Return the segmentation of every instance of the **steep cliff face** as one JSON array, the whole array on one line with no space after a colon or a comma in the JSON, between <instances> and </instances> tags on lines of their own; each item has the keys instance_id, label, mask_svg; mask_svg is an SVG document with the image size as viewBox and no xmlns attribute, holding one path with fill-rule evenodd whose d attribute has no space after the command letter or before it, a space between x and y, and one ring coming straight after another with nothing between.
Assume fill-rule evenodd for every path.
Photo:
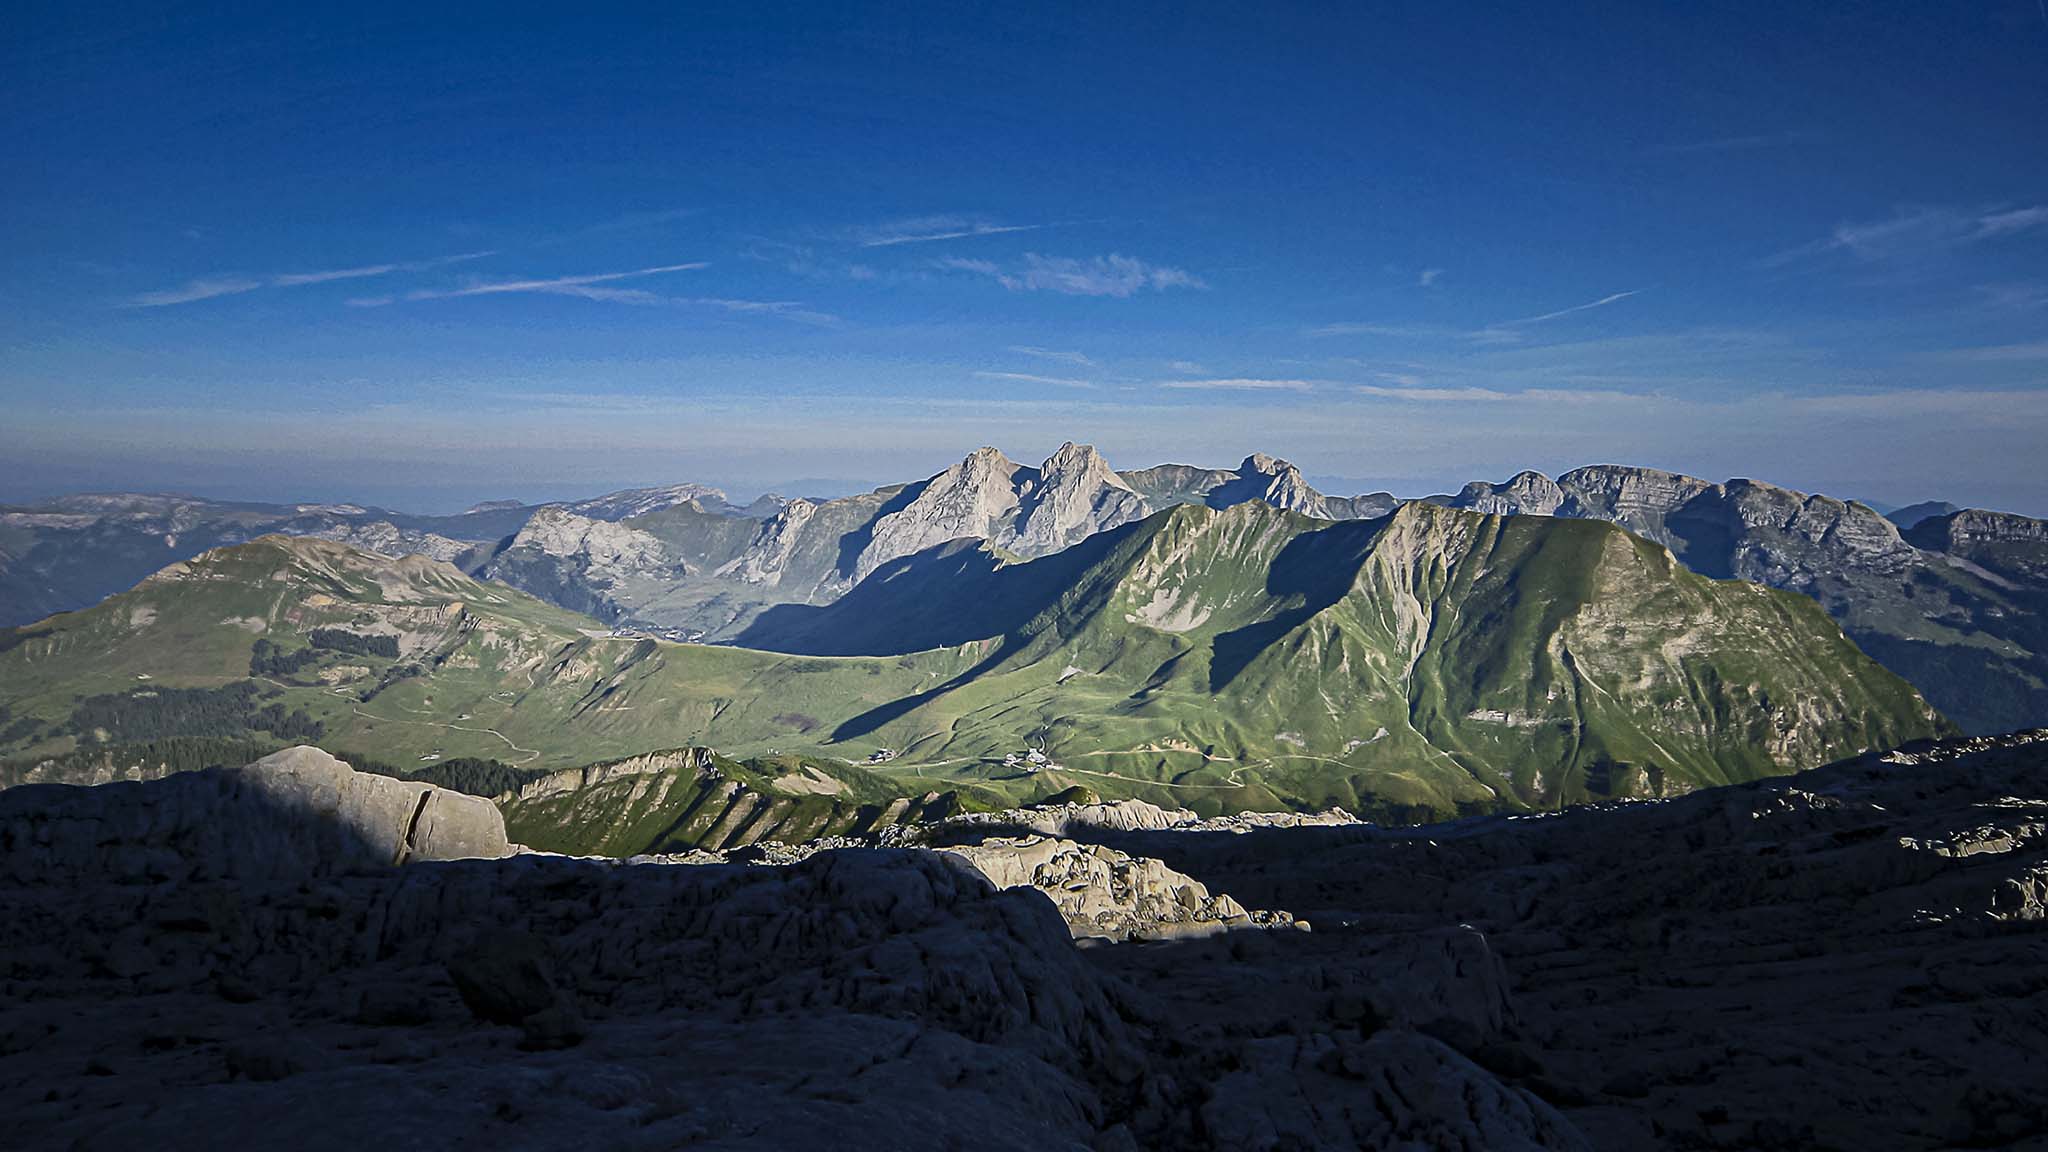
<instances>
[{"instance_id":1,"label":"steep cliff face","mask_svg":"<svg viewBox=\"0 0 2048 1152\"><path fill-rule=\"evenodd\" d=\"M868 544L859 555L852 575L856 582L886 562L953 539L969 537L988 539L1005 534L1018 516L1021 486L1029 482L1028 470L1010 460L994 447L984 447L921 485L908 505L880 517L873 526Z\"/></svg>"},{"instance_id":2,"label":"steep cliff face","mask_svg":"<svg viewBox=\"0 0 2048 1152\"><path fill-rule=\"evenodd\" d=\"M687 565L653 535L627 525L578 515L559 505L539 509L508 545L482 565L478 575L510 584L568 608L611 621L623 617L632 605L691 575Z\"/></svg>"},{"instance_id":3,"label":"steep cliff face","mask_svg":"<svg viewBox=\"0 0 2048 1152\"><path fill-rule=\"evenodd\" d=\"M753 540L742 555L720 570L719 574L752 585L774 586L780 584L791 563L809 525L819 510L819 505L807 499L797 498L790 501L765 520Z\"/></svg>"},{"instance_id":4,"label":"steep cliff face","mask_svg":"<svg viewBox=\"0 0 2048 1152\"><path fill-rule=\"evenodd\" d=\"M1068 442L1043 463L1020 491L1020 518L1008 540L999 540L999 546L1023 556L1039 556L1062 550L1095 533L1144 517L1151 511L1145 500L1122 479L1093 447Z\"/></svg>"},{"instance_id":5,"label":"steep cliff face","mask_svg":"<svg viewBox=\"0 0 2048 1152\"><path fill-rule=\"evenodd\" d=\"M976 538L1024 556L1038 556L1065 548L1089 535L1143 517L1151 510L1143 498L1112 470L1092 447L1068 442L1036 469L1018 465L992 447L981 448L957 465L925 482L906 506L878 518L851 574L856 583L885 563L955 539Z\"/></svg>"},{"instance_id":6,"label":"steep cliff face","mask_svg":"<svg viewBox=\"0 0 2048 1152\"><path fill-rule=\"evenodd\" d=\"M2048 522L2011 514L1973 510L1961 510L1921 520L1906 535L1919 546L1959 558L2008 581L2023 582L2039 588L2048 586Z\"/></svg>"},{"instance_id":7,"label":"steep cliff face","mask_svg":"<svg viewBox=\"0 0 2048 1152\"><path fill-rule=\"evenodd\" d=\"M1796 589L1824 570L1851 566L1888 571L1911 561L1915 550L1902 539L1896 525L1866 506L1743 479L1716 484L1688 476L1645 468L1599 465L1573 470L1552 481L1536 472L1523 472L1503 484L1471 483L1444 504L1492 514L1550 515L1609 521L1673 549L1694 570L1719 578L1739 578Z\"/></svg>"},{"instance_id":8,"label":"steep cliff face","mask_svg":"<svg viewBox=\"0 0 2048 1152\"><path fill-rule=\"evenodd\" d=\"M1863 505L1742 479L1720 484L1652 469L1599 465L1570 471L1552 483L1530 472L1502 484L1475 483L1438 502L1478 511L1606 520L1666 546L1692 570L1718 578L1734 578L1799 592L1818 600L1862 648L1921 688L1944 712L1975 733L2048 725L2048 550L2048 532L2039 520L1970 510L1919 519L1904 535L1894 521Z\"/></svg>"}]
</instances>

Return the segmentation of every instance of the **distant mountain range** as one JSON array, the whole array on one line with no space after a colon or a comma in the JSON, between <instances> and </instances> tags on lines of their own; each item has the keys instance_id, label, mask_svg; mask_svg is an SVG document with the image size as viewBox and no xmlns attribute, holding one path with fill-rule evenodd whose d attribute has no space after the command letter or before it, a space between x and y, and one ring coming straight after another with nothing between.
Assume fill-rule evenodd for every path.
<instances>
[{"instance_id":1,"label":"distant mountain range","mask_svg":"<svg viewBox=\"0 0 2048 1152\"><path fill-rule=\"evenodd\" d=\"M269 532L319 537L390 555L421 553L577 612L667 637L766 645L789 633L787 606L829 606L874 574L911 557L958 565L962 557L928 557L935 547L959 540L984 543L993 557L1044 558L1173 506L1194 505L1219 510L1254 503L1331 521L1383 519L1403 503L1390 495L1330 496L1316 490L1291 463L1260 454L1229 470L1170 464L1119 473L1088 446L1068 444L1034 468L986 447L928 479L831 500L768 496L742 508L713 488L690 484L627 491L578 502L532 506L495 501L455 516L414 516L358 506L230 504L163 496L84 496L36 508L0 508L0 624L21 623L94 603L168 563ZM2048 724L2048 546L2040 520L1928 502L1881 515L1867 506L1740 479L1723 484L1649 469L1600 464L1551 478L1532 472L1419 501L1470 511L1608 521L1670 549L1682 564L1706 576L1747 580L1808 595L1821 603L1865 652L1918 686L1943 712L1974 733Z\"/></svg>"},{"instance_id":2,"label":"distant mountain range","mask_svg":"<svg viewBox=\"0 0 2048 1152\"><path fill-rule=\"evenodd\" d=\"M741 638L785 651L670 643L628 634L426 557L388 558L338 542L270 535L173 565L93 607L0 634L0 757L50 757L181 740L306 740L405 769L456 757L490 757L516 770L555 769L695 744L746 756L806 751L865 761L911 797L944 786L1010 802L1081 786L1211 811L1331 806L1400 817L1554 806L1600 796L1659 795L1799 768L1952 730L1911 687L1864 656L1810 599L1685 571L1664 548L1607 524L1528 516L1498 517L1410 502L1377 519L1330 522L1252 501L1217 510L1190 500L1028 561L994 543L951 540L884 562L836 604L761 612ZM1022 507L990 512L1011 526L1033 522Z\"/></svg>"}]
</instances>

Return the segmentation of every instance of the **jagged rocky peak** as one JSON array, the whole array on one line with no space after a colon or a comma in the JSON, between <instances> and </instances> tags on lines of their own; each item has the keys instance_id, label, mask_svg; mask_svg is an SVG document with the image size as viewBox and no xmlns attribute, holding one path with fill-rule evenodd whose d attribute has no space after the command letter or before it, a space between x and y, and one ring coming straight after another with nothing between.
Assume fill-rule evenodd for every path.
<instances>
[{"instance_id":1,"label":"jagged rocky peak","mask_svg":"<svg viewBox=\"0 0 2048 1152\"><path fill-rule=\"evenodd\" d=\"M884 563L960 537L997 538L1019 508L1020 467L994 447L983 446L953 466L926 481L916 497L903 508L877 519L868 545L859 556L854 575L856 582Z\"/></svg>"},{"instance_id":2,"label":"jagged rocky peak","mask_svg":"<svg viewBox=\"0 0 2048 1152\"><path fill-rule=\"evenodd\" d=\"M1032 557L1063 549L1096 532L1145 516L1151 509L1145 500L1122 478L1092 446L1067 442L1041 465L1035 477L1026 481L1021 520L1007 548Z\"/></svg>"},{"instance_id":3,"label":"jagged rocky peak","mask_svg":"<svg viewBox=\"0 0 2048 1152\"><path fill-rule=\"evenodd\" d=\"M1464 486L1451 503L1454 507L1488 514L1507 515L1519 514L1554 515L1565 502L1566 494L1556 482L1539 472L1524 470L1500 485L1475 481Z\"/></svg>"},{"instance_id":4,"label":"jagged rocky peak","mask_svg":"<svg viewBox=\"0 0 2048 1152\"><path fill-rule=\"evenodd\" d=\"M1289 462L1264 453L1253 453L1241 462L1234 476L1206 493L1204 502L1213 508L1223 508L1254 501L1320 518L1334 518L1328 501L1310 485L1297 467Z\"/></svg>"},{"instance_id":5,"label":"jagged rocky peak","mask_svg":"<svg viewBox=\"0 0 2048 1152\"><path fill-rule=\"evenodd\" d=\"M994 447L982 447L954 466L928 480L906 506L879 518L852 574L858 581L885 563L955 539L974 537L1030 557L1060 550L1093 533L1144 517L1151 507L1091 446L1066 443L1036 469L1017 464Z\"/></svg>"},{"instance_id":6,"label":"jagged rocky peak","mask_svg":"<svg viewBox=\"0 0 2048 1152\"><path fill-rule=\"evenodd\" d=\"M1238 470L1241 475L1253 473L1275 477L1284 471L1293 469L1293 465L1286 461L1262 452L1256 452L1243 459Z\"/></svg>"},{"instance_id":7,"label":"jagged rocky peak","mask_svg":"<svg viewBox=\"0 0 2048 1152\"><path fill-rule=\"evenodd\" d=\"M763 521L761 527L742 554L720 569L717 573L752 585L771 586L779 585L793 555L802 542L805 528L817 514L820 504L809 499L800 497L786 500L780 509Z\"/></svg>"}]
</instances>

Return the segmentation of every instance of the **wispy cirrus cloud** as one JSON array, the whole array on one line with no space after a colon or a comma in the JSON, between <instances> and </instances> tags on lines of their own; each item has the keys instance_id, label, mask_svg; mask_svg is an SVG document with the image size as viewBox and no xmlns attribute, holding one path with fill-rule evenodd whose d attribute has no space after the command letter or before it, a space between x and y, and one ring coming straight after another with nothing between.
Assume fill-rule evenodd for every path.
<instances>
[{"instance_id":1,"label":"wispy cirrus cloud","mask_svg":"<svg viewBox=\"0 0 2048 1152\"><path fill-rule=\"evenodd\" d=\"M1206 289L1204 280L1180 268L1154 264L1118 254L1088 258L1050 257L1032 253L1025 256L1020 266L1005 267L993 261L959 258L940 261L938 267L989 277L1013 292L1051 292L1064 295L1127 298L1144 291L1163 291L1175 288Z\"/></svg>"},{"instance_id":2,"label":"wispy cirrus cloud","mask_svg":"<svg viewBox=\"0 0 2048 1152\"><path fill-rule=\"evenodd\" d=\"M265 287L266 281L241 278L192 279L179 287L138 294L127 301L125 306L144 308L164 307L250 292Z\"/></svg>"},{"instance_id":3,"label":"wispy cirrus cloud","mask_svg":"<svg viewBox=\"0 0 2048 1152\"><path fill-rule=\"evenodd\" d=\"M508 294L558 295L599 302L647 306L699 307L746 315L776 316L825 328L843 323L840 317L814 309L800 301L671 295L636 287L619 286L620 281L708 268L710 263L699 261L629 270L558 277L481 282L450 289L419 290L399 296L382 296L353 299L347 302L352 307L382 307L393 303Z\"/></svg>"},{"instance_id":4,"label":"wispy cirrus cloud","mask_svg":"<svg viewBox=\"0 0 2048 1152\"><path fill-rule=\"evenodd\" d=\"M1875 220L1842 222L1827 237L1767 257L1759 264L1770 269L1834 255L1844 256L1864 264L1906 266L1928 263L1983 243L2048 231L2048 205L2033 206L1968 209L1952 206L1901 209L1889 217Z\"/></svg>"},{"instance_id":5,"label":"wispy cirrus cloud","mask_svg":"<svg viewBox=\"0 0 2048 1152\"><path fill-rule=\"evenodd\" d=\"M1039 230L1047 226L1042 224L1007 224L978 217L954 215L936 215L902 220L855 230L854 241L859 247L872 248L936 242Z\"/></svg>"},{"instance_id":6,"label":"wispy cirrus cloud","mask_svg":"<svg viewBox=\"0 0 2048 1152\"><path fill-rule=\"evenodd\" d=\"M1238 391L1271 392L1279 391L1303 393L1314 391L1317 385L1312 381L1295 379L1237 378L1212 378L1183 380L1161 381L1156 386L1162 389L1200 391Z\"/></svg>"},{"instance_id":7,"label":"wispy cirrus cloud","mask_svg":"<svg viewBox=\"0 0 2048 1152\"><path fill-rule=\"evenodd\" d=\"M823 327L836 326L844 322L839 316L814 309L804 303L795 301L767 301L744 299L703 297L672 298L673 303L697 305L721 309L729 312L753 315L771 315Z\"/></svg>"},{"instance_id":8,"label":"wispy cirrus cloud","mask_svg":"<svg viewBox=\"0 0 2048 1152\"><path fill-rule=\"evenodd\" d=\"M1434 286L1443 275L1445 269L1432 267L1420 270L1417 279L1417 286L1426 289Z\"/></svg>"},{"instance_id":9,"label":"wispy cirrus cloud","mask_svg":"<svg viewBox=\"0 0 2048 1152\"><path fill-rule=\"evenodd\" d=\"M1355 335L1367 335L1401 339L1417 339L1467 337L1471 332L1453 327L1436 325L1405 325L1368 322L1337 322L1307 329L1307 335L1319 337L1337 337Z\"/></svg>"},{"instance_id":10,"label":"wispy cirrus cloud","mask_svg":"<svg viewBox=\"0 0 2048 1152\"><path fill-rule=\"evenodd\" d=\"M127 307L150 308L171 306L251 292L268 288L285 288L379 277L401 272L420 271L494 256L495 251L479 251L417 261L390 262L339 269L274 274L252 277L243 276L193 279L178 287L139 294L124 302Z\"/></svg>"},{"instance_id":11,"label":"wispy cirrus cloud","mask_svg":"<svg viewBox=\"0 0 2048 1152\"><path fill-rule=\"evenodd\" d=\"M2048 308L2048 283L1998 283L1978 285L1975 290L1987 305L2002 311L2019 312Z\"/></svg>"},{"instance_id":12,"label":"wispy cirrus cloud","mask_svg":"<svg viewBox=\"0 0 2048 1152\"><path fill-rule=\"evenodd\" d=\"M641 303L659 302L660 297L639 289L615 289L607 286L619 281L686 271L700 270L708 266L708 262L697 261L612 272L553 277L478 282L452 289L423 289L407 293L403 298L410 301L418 301L491 295L532 293L562 295L614 302Z\"/></svg>"},{"instance_id":13,"label":"wispy cirrus cloud","mask_svg":"<svg viewBox=\"0 0 2048 1152\"><path fill-rule=\"evenodd\" d=\"M1091 367L1097 363L1089 356L1081 352L1049 349L1030 346L1012 345L1007 349L1011 352L1040 359Z\"/></svg>"},{"instance_id":14,"label":"wispy cirrus cloud","mask_svg":"<svg viewBox=\"0 0 2048 1152\"><path fill-rule=\"evenodd\" d=\"M1081 389L1092 389L1096 387L1094 382L1076 378L1052 377L1037 374L1001 371L977 371L972 374L977 378L1004 382L1042 385Z\"/></svg>"},{"instance_id":15,"label":"wispy cirrus cloud","mask_svg":"<svg viewBox=\"0 0 2048 1152\"><path fill-rule=\"evenodd\" d=\"M1505 392L1476 386L1450 387L1357 385L1353 390L1360 395L1414 402L1442 402L1493 401L1505 399L1511 394Z\"/></svg>"},{"instance_id":16,"label":"wispy cirrus cloud","mask_svg":"<svg viewBox=\"0 0 2048 1152\"><path fill-rule=\"evenodd\" d=\"M2048 361L2048 341L1977 347L1957 350L1956 355L1963 359L1986 362L2015 362Z\"/></svg>"}]
</instances>

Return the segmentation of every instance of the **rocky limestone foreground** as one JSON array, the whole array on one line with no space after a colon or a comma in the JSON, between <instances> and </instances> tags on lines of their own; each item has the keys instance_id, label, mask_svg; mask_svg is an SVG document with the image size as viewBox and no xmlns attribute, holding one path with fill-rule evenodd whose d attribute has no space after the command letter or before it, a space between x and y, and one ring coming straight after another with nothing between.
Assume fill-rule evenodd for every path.
<instances>
[{"instance_id":1,"label":"rocky limestone foreground","mask_svg":"<svg viewBox=\"0 0 2048 1152\"><path fill-rule=\"evenodd\" d=\"M1343 822L1268 828L1091 804L1048 818L1058 837L994 821L947 822L944 849L755 846L762 864L626 862L517 852L477 802L407 782L360 776L306 748L245 768L92 788L29 785L0 794L0 1106L9 1147L1134 1149L2048 1147L2037 1071L2048 1063L2048 733L1937 745L1677 800L1396 831ZM1133 931L1147 924L1229 925L1248 906L1287 908L1314 920L1315 931Z\"/></svg>"}]
</instances>

